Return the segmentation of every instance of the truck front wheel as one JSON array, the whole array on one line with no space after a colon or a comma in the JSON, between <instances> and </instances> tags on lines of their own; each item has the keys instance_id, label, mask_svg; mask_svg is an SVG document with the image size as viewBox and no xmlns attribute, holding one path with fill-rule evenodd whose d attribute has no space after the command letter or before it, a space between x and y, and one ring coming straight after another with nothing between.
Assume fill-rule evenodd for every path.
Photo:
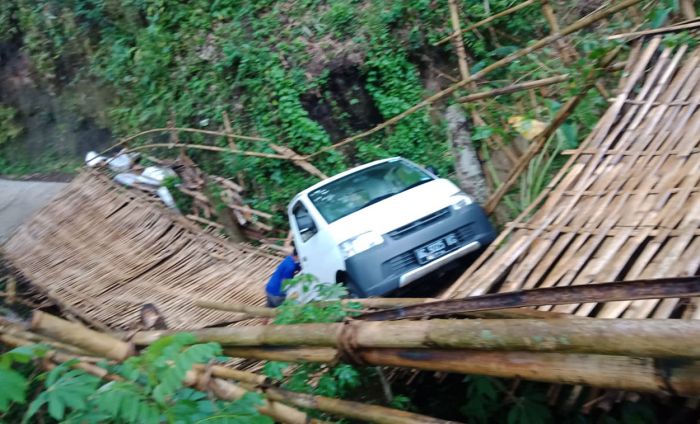
<instances>
[{"instance_id":1,"label":"truck front wheel","mask_svg":"<svg viewBox=\"0 0 700 424\"><path fill-rule=\"evenodd\" d=\"M348 298L360 298L364 297L362 292L349 274L345 272L339 272L337 276L337 282L345 286L348 291Z\"/></svg>"}]
</instances>

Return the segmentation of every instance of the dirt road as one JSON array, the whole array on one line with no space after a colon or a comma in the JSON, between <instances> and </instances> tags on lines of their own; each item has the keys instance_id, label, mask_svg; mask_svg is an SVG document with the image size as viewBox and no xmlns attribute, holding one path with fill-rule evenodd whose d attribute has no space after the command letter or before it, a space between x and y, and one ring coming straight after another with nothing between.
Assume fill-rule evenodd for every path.
<instances>
[{"instance_id":1,"label":"dirt road","mask_svg":"<svg viewBox=\"0 0 700 424\"><path fill-rule=\"evenodd\" d=\"M31 181L17 181L0 179L0 246L4 243L18 226L31 216L34 212L48 203L67 183Z\"/></svg>"}]
</instances>

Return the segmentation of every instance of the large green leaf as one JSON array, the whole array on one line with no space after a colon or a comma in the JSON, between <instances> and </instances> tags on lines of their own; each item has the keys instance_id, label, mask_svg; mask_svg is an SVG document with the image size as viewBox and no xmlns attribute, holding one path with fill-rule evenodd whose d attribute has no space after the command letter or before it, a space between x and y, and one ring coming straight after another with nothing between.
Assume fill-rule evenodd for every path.
<instances>
[{"instance_id":1,"label":"large green leaf","mask_svg":"<svg viewBox=\"0 0 700 424\"><path fill-rule=\"evenodd\" d=\"M26 401L26 393L28 386L28 381L23 375L13 370L0 368L0 412L6 412L12 402L23 403Z\"/></svg>"}]
</instances>

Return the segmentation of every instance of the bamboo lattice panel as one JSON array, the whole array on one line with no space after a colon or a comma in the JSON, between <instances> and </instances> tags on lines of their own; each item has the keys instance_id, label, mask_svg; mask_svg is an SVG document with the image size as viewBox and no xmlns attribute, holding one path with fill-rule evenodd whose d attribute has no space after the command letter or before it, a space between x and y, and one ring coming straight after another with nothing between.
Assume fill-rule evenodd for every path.
<instances>
[{"instance_id":1,"label":"bamboo lattice panel","mask_svg":"<svg viewBox=\"0 0 700 424\"><path fill-rule=\"evenodd\" d=\"M213 311L193 306L192 299L239 302L255 305L264 305L264 285L281 258L249 246L232 244L212 236L139 193L119 187L105 177L94 172L83 172L51 203L18 229L4 247L6 257L19 271L57 303L73 313L97 325L118 329L126 329L138 322L140 307L145 303L154 303L163 314L170 328L197 328L233 319L231 313Z\"/></svg>"},{"instance_id":2,"label":"bamboo lattice panel","mask_svg":"<svg viewBox=\"0 0 700 424\"><path fill-rule=\"evenodd\" d=\"M700 268L700 76L700 51L688 52L686 47L660 49L660 39L654 38L644 45L637 45L632 52L616 98L588 138L573 155L540 198L501 234L498 239L443 296L452 298L495 292L506 292L525 289L575 285L624 280L694 275ZM687 303L674 299L558 306L542 308L584 316L639 318L700 317L700 305L697 299Z\"/></svg>"}]
</instances>

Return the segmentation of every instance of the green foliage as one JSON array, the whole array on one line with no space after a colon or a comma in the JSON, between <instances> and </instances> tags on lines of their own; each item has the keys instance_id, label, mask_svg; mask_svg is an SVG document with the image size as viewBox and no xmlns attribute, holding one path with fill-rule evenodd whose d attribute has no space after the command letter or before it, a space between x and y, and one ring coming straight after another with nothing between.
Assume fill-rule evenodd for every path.
<instances>
[{"instance_id":1,"label":"green foliage","mask_svg":"<svg viewBox=\"0 0 700 424\"><path fill-rule=\"evenodd\" d=\"M22 133L23 129L20 125L18 125L15 119L17 111L11 107L3 105L0 105L0 146L12 140Z\"/></svg>"},{"instance_id":2,"label":"green foliage","mask_svg":"<svg viewBox=\"0 0 700 424\"><path fill-rule=\"evenodd\" d=\"M144 350L141 355L132 357L122 364L114 365L101 364L113 375L120 376L119 380L106 382L80 369L74 368L76 361L70 361L59 365L46 373L34 375L32 368L18 370L17 364L27 364L33 359L42 356L45 349L41 347L25 347L13 350L0 356L0 418L21 415L23 423L36 419L44 420L46 415L54 420L69 423L131 423L135 424L162 423L191 423L195 422L220 423L271 424L272 420L259 414L256 407L261 401L260 396L252 393L235 402L228 402L210 399L206 394L184 386L185 374L196 364L207 363L221 354L221 348L217 343L193 344L195 340L191 334L178 334L162 338ZM24 410L21 406L26 402L29 385L37 386L35 397Z\"/></svg>"},{"instance_id":3,"label":"green foliage","mask_svg":"<svg viewBox=\"0 0 700 424\"><path fill-rule=\"evenodd\" d=\"M181 192L178 188L182 182L180 178L172 176L167 176L163 181L162 185L168 189L172 196L179 211L183 213L189 213L192 209L193 202L193 198Z\"/></svg>"},{"instance_id":4,"label":"green foliage","mask_svg":"<svg viewBox=\"0 0 700 424\"><path fill-rule=\"evenodd\" d=\"M32 358L43 356L46 350L43 346L37 345L35 346L19 347L4 353L0 355L0 417L9 411L13 403L22 404L26 403L26 397L29 386L29 380L20 371L13 368L29 363Z\"/></svg>"}]
</instances>

